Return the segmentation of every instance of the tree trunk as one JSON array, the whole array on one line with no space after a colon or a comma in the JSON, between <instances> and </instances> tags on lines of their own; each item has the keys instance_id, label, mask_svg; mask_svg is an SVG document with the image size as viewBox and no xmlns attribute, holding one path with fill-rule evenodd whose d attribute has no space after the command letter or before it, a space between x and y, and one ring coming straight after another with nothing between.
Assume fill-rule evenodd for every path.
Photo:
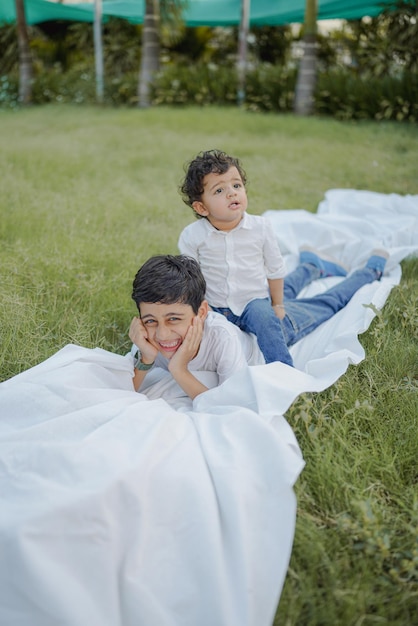
<instances>
[{"instance_id":1,"label":"tree trunk","mask_svg":"<svg viewBox=\"0 0 418 626\"><path fill-rule=\"evenodd\" d=\"M316 25L317 13L317 0L306 0L303 45L303 55L300 62L297 80L294 108L295 113L302 115L308 115L312 114L314 107L314 93L316 81L316 37L317 29Z\"/></svg>"},{"instance_id":2,"label":"tree trunk","mask_svg":"<svg viewBox=\"0 0 418 626\"><path fill-rule=\"evenodd\" d=\"M33 67L31 54L25 13L24 0L15 0L17 28L19 56L19 102L24 105L30 104L32 100Z\"/></svg>"},{"instance_id":3,"label":"tree trunk","mask_svg":"<svg viewBox=\"0 0 418 626\"><path fill-rule=\"evenodd\" d=\"M160 65L159 61L160 55L160 36L159 32L160 20L160 11L159 0L145 0L145 13L142 34L142 46L141 65L138 86L138 106L142 108L146 108L150 106L150 89L154 76L155 72L159 70Z\"/></svg>"},{"instance_id":4,"label":"tree trunk","mask_svg":"<svg viewBox=\"0 0 418 626\"><path fill-rule=\"evenodd\" d=\"M103 51L102 28L102 0L95 0L94 7L94 40L95 62L96 84L96 101L101 104L103 102L104 94L104 74Z\"/></svg>"},{"instance_id":5,"label":"tree trunk","mask_svg":"<svg viewBox=\"0 0 418 626\"><path fill-rule=\"evenodd\" d=\"M251 0L241 0L241 16L239 32L239 44L237 68L238 80L238 84L237 99L238 105L242 105L245 101L246 91L247 56L249 27L250 19L250 12Z\"/></svg>"}]
</instances>

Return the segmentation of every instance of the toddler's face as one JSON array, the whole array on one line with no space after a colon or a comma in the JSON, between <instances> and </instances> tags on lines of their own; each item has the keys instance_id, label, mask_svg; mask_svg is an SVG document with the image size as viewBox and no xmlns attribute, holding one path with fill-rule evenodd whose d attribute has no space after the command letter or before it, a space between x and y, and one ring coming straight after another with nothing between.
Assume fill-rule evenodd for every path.
<instances>
[{"instance_id":1,"label":"toddler's face","mask_svg":"<svg viewBox=\"0 0 418 626\"><path fill-rule=\"evenodd\" d=\"M237 226L241 219L247 208L247 198L245 186L236 167L231 167L223 174L211 173L205 176L203 185L204 189L201 200L193 203L193 207L196 212L209 220L215 228L226 231L231 230Z\"/></svg>"}]
</instances>

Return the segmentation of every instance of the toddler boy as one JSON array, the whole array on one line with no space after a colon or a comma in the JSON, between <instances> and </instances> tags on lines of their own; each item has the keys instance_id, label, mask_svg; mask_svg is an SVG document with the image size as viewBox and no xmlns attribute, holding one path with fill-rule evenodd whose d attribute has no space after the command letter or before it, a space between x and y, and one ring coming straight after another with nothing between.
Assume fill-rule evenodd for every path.
<instances>
[{"instance_id":1,"label":"toddler boy","mask_svg":"<svg viewBox=\"0 0 418 626\"><path fill-rule=\"evenodd\" d=\"M346 276L347 270L336 260L309 249L301 250L298 269L284 280L285 267L273 228L264 217L247 214L246 175L239 160L219 150L200 152L189 164L181 189L184 202L193 209L198 220L184 229L178 241L179 251L196 259L200 265L207 284L206 297L212 310L219 312L245 332L254 333L266 363L278 361L294 365L288 347L313 330L348 303L354 292L367 282L380 278L388 255L382 250L373 252L366 267L324 294L308 299L294 299L303 287L313 280L329 276Z\"/></svg>"}]
</instances>

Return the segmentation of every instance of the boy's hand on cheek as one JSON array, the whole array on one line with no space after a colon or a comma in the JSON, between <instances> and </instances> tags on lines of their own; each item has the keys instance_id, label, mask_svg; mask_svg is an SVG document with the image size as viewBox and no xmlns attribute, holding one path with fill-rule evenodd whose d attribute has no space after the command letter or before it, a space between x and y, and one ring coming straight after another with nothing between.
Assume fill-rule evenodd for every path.
<instances>
[{"instance_id":1,"label":"boy's hand on cheek","mask_svg":"<svg viewBox=\"0 0 418 626\"><path fill-rule=\"evenodd\" d=\"M169 365L169 369L172 373L176 369L187 369L188 364L196 355L199 349L203 333L203 321L199 316L195 316L192 323L187 332L180 347L179 348L170 360Z\"/></svg>"},{"instance_id":2,"label":"boy's hand on cheek","mask_svg":"<svg viewBox=\"0 0 418 626\"><path fill-rule=\"evenodd\" d=\"M148 340L148 336L147 331L142 321L139 317L134 317L131 322L129 333L129 338L139 349L143 362L148 363L155 361L158 351Z\"/></svg>"}]
</instances>

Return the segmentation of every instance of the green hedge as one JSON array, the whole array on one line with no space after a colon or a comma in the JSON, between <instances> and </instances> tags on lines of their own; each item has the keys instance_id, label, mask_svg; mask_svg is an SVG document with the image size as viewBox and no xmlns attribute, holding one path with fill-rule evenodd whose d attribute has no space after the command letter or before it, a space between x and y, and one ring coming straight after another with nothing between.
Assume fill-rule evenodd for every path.
<instances>
[{"instance_id":1,"label":"green hedge","mask_svg":"<svg viewBox=\"0 0 418 626\"><path fill-rule=\"evenodd\" d=\"M418 122L418 73L405 72L398 77L358 77L347 69L319 73L315 95L315 113L341 119L387 119L412 122ZM238 85L237 76L234 67L211 64L196 64L191 67L180 65L169 65L157 75L152 91L152 105L236 105ZM245 106L251 110L260 111L292 112L296 79L296 69L288 70L278 66L263 64L247 73ZM65 73L58 67L38 72L33 85L33 103L38 104L49 102L67 102L80 104L96 102L94 68L90 66L78 66ZM116 106L135 106L137 102L137 90L138 72L133 72L118 76L105 76L104 104ZM13 74L0 77L0 107L18 107L18 76Z\"/></svg>"},{"instance_id":2,"label":"green hedge","mask_svg":"<svg viewBox=\"0 0 418 626\"><path fill-rule=\"evenodd\" d=\"M366 78L360 78L346 71L336 71L319 74L315 96L316 111L321 114L333 116L339 119L383 119L414 122L418 122L418 74L407 72L397 78L388 76L381 78L370 76Z\"/></svg>"},{"instance_id":3,"label":"green hedge","mask_svg":"<svg viewBox=\"0 0 418 626\"><path fill-rule=\"evenodd\" d=\"M189 104L207 105L212 104L224 105L236 103L237 85L237 76L235 71L230 67L211 64L197 64L191 67L179 65L168 66L156 76L152 99L155 105L164 104L180 105Z\"/></svg>"}]
</instances>

